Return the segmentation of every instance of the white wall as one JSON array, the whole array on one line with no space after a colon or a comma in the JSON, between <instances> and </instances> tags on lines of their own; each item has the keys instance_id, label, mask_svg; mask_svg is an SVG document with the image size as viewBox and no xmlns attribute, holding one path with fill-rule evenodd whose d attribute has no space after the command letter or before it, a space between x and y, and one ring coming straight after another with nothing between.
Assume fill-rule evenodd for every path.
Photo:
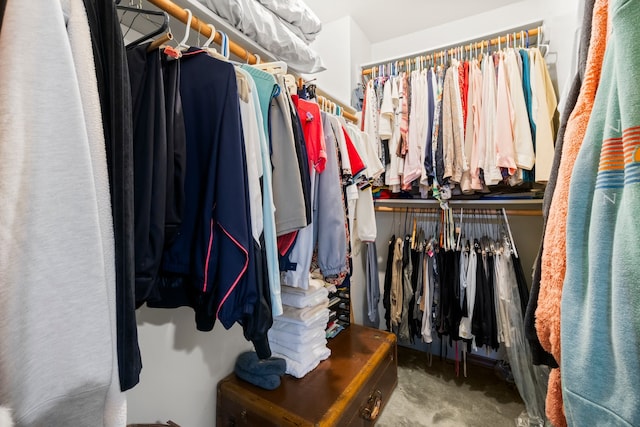
<instances>
[{"instance_id":1,"label":"white wall","mask_svg":"<svg viewBox=\"0 0 640 427\"><path fill-rule=\"evenodd\" d=\"M212 332L200 332L196 330L193 310L185 308L167 310L163 309L151 309L144 307L137 311L137 320L143 367L140 382L135 388L127 392L128 406L128 423L148 423L171 420L184 427L211 426L215 424L216 388L217 382L232 372L236 358L241 352L252 350L252 345L244 339L241 327L237 325L227 331L218 322Z\"/></svg>"},{"instance_id":2,"label":"white wall","mask_svg":"<svg viewBox=\"0 0 640 427\"><path fill-rule=\"evenodd\" d=\"M371 60L371 44L362 30L349 15L328 23L323 23L323 30L311 46L322 58L328 70L312 75L307 75L306 78L316 78L318 87L342 103L350 105L351 94L357 82L361 81L361 64Z\"/></svg>"},{"instance_id":3,"label":"white wall","mask_svg":"<svg viewBox=\"0 0 640 427\"><path fill-rule=\"evenodd\" d=\"M355 20L351 19L351 24L350 31L351 35L350 44L351 55L350 62L350 78L351 90L355 89L357 83L362 81L361 68L360 69L361 64L371 61L371 43L361 28Z\"/></svg>"},{"instance_id":4,"label":"white wall","mask_svg":"<svg viewBox=\"0 0 640 427\"><path fill-rule=\"evenodd\" d=\"M319 88L336 98L342 102L346 102L350 99L351 75L349 67L351 56L351 46L349 41L351 37L351 16L346 16L337 20L327 23L323 23L323 29L311 46L322 58L327 70L310 76L312 78L317 78L316 83Z\"/></svg>"},{"instance_id":5,"label":"white wall","mask_svg":"<svg viewBox=\"0 0 640 427\"><path fill-rule=\"evenodd\" d=\"M550 40L550 52L546 58L553 79L562 91L569 76L574 37L578 22L577 14L580 0L525 0L474 16L419 31L396 38L373 44L371 48L372 55L371 62L382 61L410 55L449 45L461 43L487 35L497 33L538 21L544 21L544 40Z\"/></svg>"}]
</instances>

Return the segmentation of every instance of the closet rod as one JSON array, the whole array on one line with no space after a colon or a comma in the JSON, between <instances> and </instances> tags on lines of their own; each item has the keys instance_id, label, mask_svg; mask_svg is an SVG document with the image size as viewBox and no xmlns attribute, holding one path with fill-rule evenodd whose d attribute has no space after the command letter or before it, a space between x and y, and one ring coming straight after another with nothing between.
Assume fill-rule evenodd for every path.
<instances>
[{"instance_id":1,"label":"closet rod","mask_svg":"<svg viewBox=\"0 0 640 427\"><path fill-rule=\"evenodd\" d=\"M415 213L427 211L432 211L440 209L436 207L432 208L418 208L396 207L376 206L374 211L381 212L388 212L411 213ZM507 215L512 216L542 216L542 210L514 209L507 209L506 211ZM477 209L479 210L490 211L495 210L494 208L490 209L480 209L471 207L467 210L472 211ZM459 207L455 207L453 212L459 211Z\"/></svg>"},{"instance_id":2,"label":"closet rod","mask_svg":"<svg viewBox=\"0 0 640 427\"><path fill-rule=\"evenodd\" d=\"M528 30L519 30L510 32L506 32L504 36L477 41L478 42L462 43L437 49L433 49L420 54L412 55L408 55L401 59L386 61L381 61L378 65L398 62L403 64L406 60L414 63L421 58L430 58L439 59L447 54L451 56L455 55L456 50L462 48L466 51L507 43L507 41L511 42L513 37L517 40L526 36L530 38L535 37L542 33L541 26L537 26ZM362 69L362 76L371 75L376 65Z\"/></svg>"},{"instance_id":3,"label":"closet rod","mask_svg":"<svg viewBox=\"0 0 640 427\"><path fill-rule=\"evenodd\" d=\"M184 9L170 0L148 0L149 2L185 24L188 22L189 13ZM258 58L236 42L229 40L229 51L236 56L245 60L250 64L257 64ZM339 102L336 102L327 97L318 96L318 102L331 103L340 106L342 111L341 115L345 118L355 123L359 122L356 116L348 111L350 108ZM212 31L208 24L200 19L193 15L191 22L191 28L197 31L205 37L210 37ZM217 45L222 45L222 35L217 30L213 40ZM325 99L322 102L321 98Z\"/></svg>"}]
</instances>

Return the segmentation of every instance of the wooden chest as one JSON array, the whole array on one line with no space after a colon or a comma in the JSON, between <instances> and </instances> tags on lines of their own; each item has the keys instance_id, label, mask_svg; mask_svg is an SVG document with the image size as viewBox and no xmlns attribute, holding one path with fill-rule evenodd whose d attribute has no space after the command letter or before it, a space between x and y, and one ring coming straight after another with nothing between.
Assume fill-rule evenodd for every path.
<instances>
[{"instance_id":1,"label":"wooden chest","mask_svg":"<svg viewBox=\"0 0 640 427\"><path fill-rule=\"evenodd\" d=\"M217 426L372 426L397 385L397 351L395 334L355 325L351 325L328 343L332 352L331 356L305 377L300 380L285 374L279 388L272 391L261 389L239 379L233 373L219 382L217 392Z\"/></svg>"}]
</instances>

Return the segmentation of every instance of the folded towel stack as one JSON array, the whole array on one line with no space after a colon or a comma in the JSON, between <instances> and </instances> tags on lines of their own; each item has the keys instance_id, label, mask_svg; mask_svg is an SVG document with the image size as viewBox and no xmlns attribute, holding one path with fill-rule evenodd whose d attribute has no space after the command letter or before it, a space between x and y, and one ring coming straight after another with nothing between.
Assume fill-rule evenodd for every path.
<instances>
[{"instance_id":1,"label":"folded towel stack","mask_svg":"<svg viewBox=\"0 0 640 427\"><path fill-rule=\"evenodd\" d=\"M275 318L272 327L268 333L269 343L274 356L284 359L286 363L286 373L298 378L303 377L317 367L320 362L328 358L331 353L327 346L325 330L329 319L328 298L328 292L321 280L312 280L308 290L283 286L281 292L283 307L283 314Z\"/></svg>"}]
</instances>

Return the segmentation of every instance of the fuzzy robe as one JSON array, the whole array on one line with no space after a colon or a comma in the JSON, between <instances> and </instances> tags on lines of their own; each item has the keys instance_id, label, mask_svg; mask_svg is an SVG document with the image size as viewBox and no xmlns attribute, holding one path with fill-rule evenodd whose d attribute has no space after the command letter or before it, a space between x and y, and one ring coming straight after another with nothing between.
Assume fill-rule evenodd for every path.
<instances>
[{"instance_id":1,"label":"fuzzy robe","mask_svg":"<svg viewBox=\"0 0 640 427\"><path fill-rule=\"evenodd\" d=\"M640 266L637 262L640 257L640 222L637 217L640 207L640 63L640 1L611 0L609 6L610 25L600 81L587 131L571 176L566 232L567 238L567 266L561 301L562 390L567 424L574 426L640 426L640 396L637 392L640 381L640 316Z\"/></svg>"},{"instance_id":2,"label":"fuzzy robe","mask_svg":"<svg viewBox=\"0 0 640 427\"><path fill-rule=\"evenodd\" d=\"M17 425L70 425L117 426L126 423L126 402L118 380L116 344L114 242L104 137L102 131L101 112L86 12L82 0L62 0L39 4L8 2L0 41L2 47L31 45L37 40L39 50L23 49L15 60L0 63L0 174L0 284L0 402L9 406ZM23 31L26 25L33 25L32 31Z\"/></svg>"},{"instance_id":3,"label":"fuzzy robe","mask_svg":"<svg viewBox=\"0 0 640 427\"><path fill-rule=\"evenodd\" d=\"M608 0L596 0L593 11L591 38L584 79L577 102L567 124L556 186L551 204L544 240L539 298L536 313L536 330L543 348L551 353L557 362L561 364L560 335L560 314L562 291L566 268L566 232L570 182L571 174L583 141L592 111L601 73L607 37L607 18ZM551 371L547 395L546 410L547 416L556 427L566 426L566 422L562 401L562 392L559 367Z\"/></svg>"}]
</instances>

